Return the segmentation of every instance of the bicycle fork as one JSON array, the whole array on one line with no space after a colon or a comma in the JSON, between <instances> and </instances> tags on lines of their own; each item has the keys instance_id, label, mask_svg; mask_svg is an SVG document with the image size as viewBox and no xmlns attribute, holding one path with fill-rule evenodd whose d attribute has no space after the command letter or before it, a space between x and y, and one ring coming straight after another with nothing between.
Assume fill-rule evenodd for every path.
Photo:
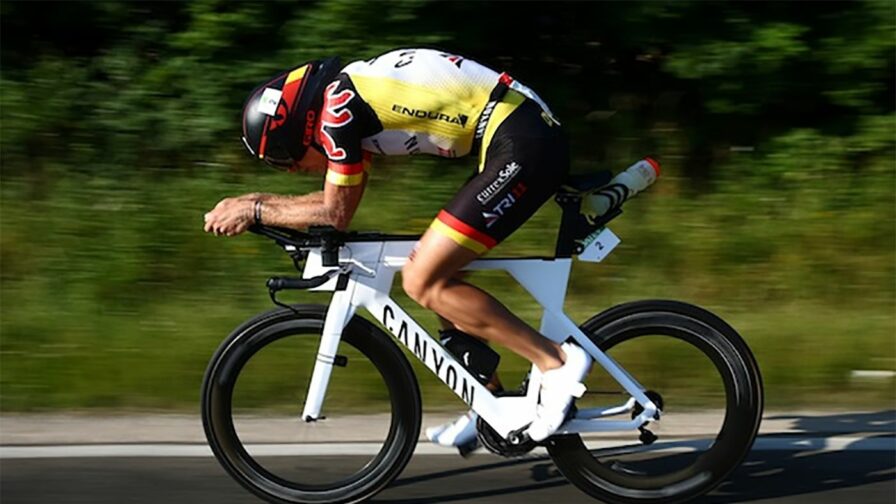
<instances>
[{"instance_id":1,"label":"bicycle fork","mask_svg":"<svg viewBox=\"0 0 896 504\"><path fill-rule=\"evenodd\" d=\"M323 418L320 414L327 390L333 367L337 362L337 353L343 330L355 313L357 307L351 303L354 287L354 282L349 282L349 287L345 290L334 292L327 313L311 379L308 389L301 418L306 422L313 422Z\"/></svg>"}]
</instances>

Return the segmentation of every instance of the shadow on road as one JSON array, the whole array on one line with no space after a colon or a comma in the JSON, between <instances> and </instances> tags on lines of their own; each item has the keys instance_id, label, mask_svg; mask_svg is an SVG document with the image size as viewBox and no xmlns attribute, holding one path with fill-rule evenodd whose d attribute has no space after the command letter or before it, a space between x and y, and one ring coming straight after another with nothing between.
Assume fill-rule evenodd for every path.
<instances>
[{"instance_id":1,"label":"shadow on road","mask_svg":"<svg viewBox=\"0 0 896 504\"><path fill-rule=\"evenodd\" d=\"M855 434L878 433L896 435L896 409L870 413L849 413L815 416L776 415L767 417L768 420L789 420L793 422L794 428L817 437L823 437L842 436Z\"/></svg>"},{"instance_id":2,"label":"shadow on road","mask_svg":"<svg viewBox=\"0 0 896 504\"><path fill-rule=\"evenodd\" d=\"M862 451L863 445L869 445L876 438L892 438L896 433L896 410L875 413L801 417L788 417L799 431L780 435L765 435L764 439L786 437L793 448L770 451L753 451L735 472L701 502L741 502L764 499L784 498L890 481L896 491L896 454L892 451ZM463 467L406 476L394 482L389 488L403 487L400 494L414 494L413 498L389 498L388 491L374 502L382 503L417 503L460 502L514 494L530 496L533 491L569 485L548 457L536 457L478 464L474 456ZM836 436L851 436L864 435L842 451L819 451L826 446L826 439Z\"/></svg>"},{"instance_id":3,"label":"shadow on road","mask_svg":"<svg viewBox=\"0 0 896 504\"><path fill-rule=\"evenodd\" d=\"M807 494L888 481L896 482L896 454L892 451L863 451L863 445L868 446L878 438L892 438L896 433L896 409L872 413L841 414L821 416L776 416L769 419L788 419L794 421L794 427L806 434L787 434L778 436L793 439L793 450L752 452L734 474L710 495L711 502L737 502ZM825 445L825 441L832 437L866 435L847 446L845 451L819 452ZM773 435L764 438L777 437Z\"/></svg>"}]
</instances>

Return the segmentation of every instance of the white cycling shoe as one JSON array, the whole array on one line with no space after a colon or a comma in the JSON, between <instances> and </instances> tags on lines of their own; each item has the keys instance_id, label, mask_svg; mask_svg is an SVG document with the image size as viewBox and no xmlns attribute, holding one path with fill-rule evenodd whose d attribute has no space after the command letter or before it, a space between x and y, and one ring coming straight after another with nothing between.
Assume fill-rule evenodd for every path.
<instances>
[{"instance_id":1,"label":"white cycling shoe","mask_svg":"<svg viewBox=\"0 0 896 504\"><path fill-rule=\"evenodd\" d=\"M465 456L479 447L476 424L479 416L471 410L455 420L435 427L430 427L425 430L425 436L432 442L439 445L447 447L456 447L462 456Z\"/></svg>"},{"instance_id":2,"label":"white cycling shoe","mask_svg":"<svg viewBox=\"0 0 896 504\"><path fill-rule=\"evenodd\" d=\"M559 429L564 422L574 399L582 397L586 389L582 381L589 371L593 359L580 347L572 343L567 342L560 346L567 357L563 366L545 372L542 377L541 386L535 420L531 423L527 430L528 435L533 441L540 442L552 435Z\"/></svg>"}]
</instances>

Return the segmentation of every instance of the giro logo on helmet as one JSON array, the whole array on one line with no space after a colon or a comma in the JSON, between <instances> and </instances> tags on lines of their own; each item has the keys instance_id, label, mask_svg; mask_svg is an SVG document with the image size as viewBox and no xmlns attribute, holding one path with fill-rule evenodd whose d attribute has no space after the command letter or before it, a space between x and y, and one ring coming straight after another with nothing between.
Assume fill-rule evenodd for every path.
<instances>
[{"instance_id":1,"label":"giro logo on helmet","mask_svg":"<svg viewBox=\"0 0 896 504\"><path fill-rule=\"evenodd\" d=\"M348 102L355 96L354 92L348 89L343 90L337 94L335 91L339 83L335 81L326 87L324 103L321 114L321 142L329 158L336 161L345 159L347 155L345 149L338 147L335 141L326 128L340 128L351 122L353 118L352 112L347 107Z\"/></svg>"},{"instance_id":2,"label":"giro logo on helmet","mask_svg":"<svg viewBox=\"0 0 896 504\"><path fill-rule=\"evenodd\" d=\"M306 120L303 137L303 145L307 146L311 144L313 140L313 128L315 124L316 114L314 110L309 110L306 114Z\"/></svg>"}]
</instances>

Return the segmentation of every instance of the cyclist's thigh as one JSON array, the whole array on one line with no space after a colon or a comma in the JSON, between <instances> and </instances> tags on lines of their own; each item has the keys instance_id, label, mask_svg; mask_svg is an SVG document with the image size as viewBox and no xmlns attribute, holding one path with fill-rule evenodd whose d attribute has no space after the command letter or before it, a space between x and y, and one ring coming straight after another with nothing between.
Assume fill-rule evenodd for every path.
<instances>
[{"instance_id":1,"label":"cyclist's thigh","mask_svg":"<svg viewBox=\"0 0 896 504\"><path fill-rule=\"evenodd\" d=\"M431 226L421 238L403 269L402 273L405 278L405 283L409 280L427 285L435 281L451 279L460 280L458 271L478 257L479 253L461 245L444 234L437 232Z\"/></svg>"}]
</instances>

